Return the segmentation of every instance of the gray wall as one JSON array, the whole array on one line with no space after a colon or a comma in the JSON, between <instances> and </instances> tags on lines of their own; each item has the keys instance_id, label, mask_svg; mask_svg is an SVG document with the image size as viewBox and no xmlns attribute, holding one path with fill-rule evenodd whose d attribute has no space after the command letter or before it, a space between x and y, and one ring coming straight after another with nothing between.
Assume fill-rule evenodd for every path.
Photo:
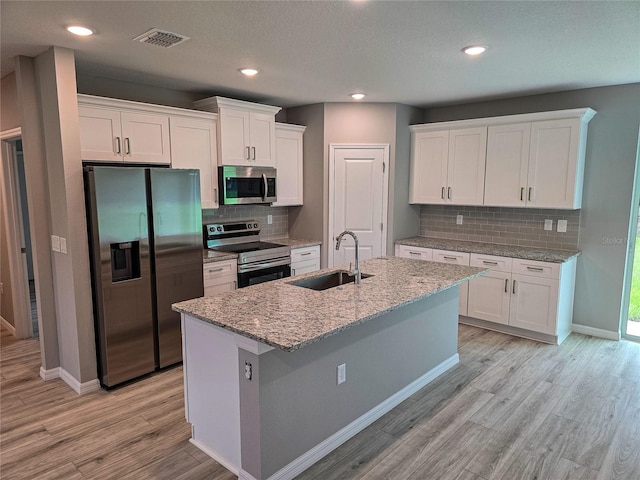
<instances>
[{"instance_id":1,"label":"gray wall","mask_svg":"<svg viewBox=\"0 0 640 480\"><path fill-rule=\"evenodd\" d=\"M453 287L320 341L293 352L286 352L276 349L258 356L239 349L242 452L242 468L259 479L266 478L415 380L457 352L457 333L458 287ZM339 385L336 380L337 366L346 363L346 383ZM244 379L244 366L245 360L253 364L253 380L249 382ZM260 462L251 461L259 458Z\"/></svg>"},{"instance_id":2,"label":"gray wall","mask_svg":"<svg viewBox=\"0 0 640 480\"><path fill-rule=\"evenodd\" d=\"M17 100L17 90L16 75L15 72L4 76L0 82L0 92L2 96L2 99L0 103L0 131L4 131L19 127L20 127L20 109Z\"/></svg>"},{"instance_id":3,"label":"gray wall","mask_svg":"<svg viewBox=\"0 0 640 480\"><path fill-rule=\"evenodd\" d=\"M286 110L286 116L289 123L303 125L307 127L304 133L303 142L303 197L304 207L289 207L289 234L291 238L299 238L313 240L324 240L323 228L324 204L324 157L323 153L324 137L324 104L315 104ZM325 260L326 266L326 245L322 244L321 249L321 255Z\"/></svg>"},{"instance_id":4,"label":"gray wall","mask_svg":"<svg viewBox=\"0 0 640 480\"><path fill-rule=\"evenodd\" d=\"M420 226L420 205L409 205L409 189L411 146L411 134L408 126L422 122L423 110L402 104L396 104L396 123L395 160L390 167L389 206L389 229L387 233L387 254L394 255L394 241L400 239L411 237L418 234Z\"/></svg>"},{"instance_id":5,"label":"gray wall","mask_svg":"<svg viewBox=\"0 0 640 480\"><path fill-rule=\"evenodd\" d=\"M578 260L573 323L618 333L621 319L628 314L625 308L628 286L625 282L627 256L633 253L634 232L630 235L631 217L636 215L638 207L633 199L640 119L640 84L632 84L570 91L487 102L429 109L425 111L424 122L433 122L585 107L591 107L599 113L589 123L581 220L578 246L582 253Z\"/></svg>"}]
</instances>

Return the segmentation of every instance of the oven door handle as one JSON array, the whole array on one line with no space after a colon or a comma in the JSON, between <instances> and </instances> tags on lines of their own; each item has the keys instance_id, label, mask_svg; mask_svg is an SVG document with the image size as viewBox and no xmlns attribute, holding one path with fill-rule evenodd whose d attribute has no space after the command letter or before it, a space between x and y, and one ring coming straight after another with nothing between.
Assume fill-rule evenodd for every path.
<instances>
[{"instance_id":1,"label":"oven door handle","mask_svg":"<svg viewBox=\"0 0 640 480\"><path fill-rule=\"evenodd\" d=\"M266 174L262 174L263 185L262 186L263 189L262 194L262 200L265 201L267 196L268 188L267 178Z\"/></svg>"},{"instance_id":2,"label":"oven door handle","mask_svg":"<svg viewBox=\"0 0 640 480\"><path fill-rule=\"evenodd\" d=\"M268 262L261 262L257 264L242 265L238 264L238 273L245 273L269 268L273 267L286 265L290 265L291 263L290 257L285 257L287 258L273 260Z\"/></svg>"}]
</instances>

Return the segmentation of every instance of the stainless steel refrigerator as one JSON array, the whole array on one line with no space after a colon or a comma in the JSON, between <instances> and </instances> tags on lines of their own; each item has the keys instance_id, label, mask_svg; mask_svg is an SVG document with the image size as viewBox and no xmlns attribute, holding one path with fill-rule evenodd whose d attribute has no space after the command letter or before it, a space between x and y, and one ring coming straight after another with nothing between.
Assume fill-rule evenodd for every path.
<instances>
[{"instance_id":1,"label":"stainless steel refrigerator","mask_svg":"<svg viewBox=\"0 0 640 480\"><path fill-rule=\"evenodd\" d=\"M89 166L84 168L85 187L99 380L103 386L108 388L182 361L180 315L170 309L172 303L203 296L202 241L202 220L198 170L183 170L159 168Z\"/></svg>"}]
</instances>

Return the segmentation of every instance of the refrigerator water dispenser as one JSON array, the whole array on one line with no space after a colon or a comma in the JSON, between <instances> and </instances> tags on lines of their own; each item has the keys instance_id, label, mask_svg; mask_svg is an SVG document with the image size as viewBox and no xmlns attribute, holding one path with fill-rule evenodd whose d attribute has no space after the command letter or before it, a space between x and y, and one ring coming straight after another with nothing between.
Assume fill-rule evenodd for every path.
<instances>
[{"instance_id":1,"label":"refrigerator water dispenser","mask_svg":"<svg viewBox=\"0 0 640 480\"><path fill-rule=\"evenodd\" d=\"M112 283L138 278L140 278L140 266L139 241L131 241L133 242L115 243L110 244L111 254Z\"/></svg>"}]
</instances>

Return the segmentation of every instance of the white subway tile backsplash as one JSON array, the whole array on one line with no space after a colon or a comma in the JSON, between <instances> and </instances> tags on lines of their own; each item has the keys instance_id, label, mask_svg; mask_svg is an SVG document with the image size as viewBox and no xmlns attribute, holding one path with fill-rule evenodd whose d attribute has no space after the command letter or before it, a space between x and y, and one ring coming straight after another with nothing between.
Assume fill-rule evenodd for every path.
<instances>
[{"instance_id":1,"label":"white subway tile backsplash","mask_svg":"<svg viewBox=\"0 0 640 480\"><path fill-rule=\"evenodd\" d=\"M235 221L256 219L260 223L261 229L261 238L265 240L277 238L284 238L288 237L288 207L272 207L268 205L248 205L230 206L224 205L216 209L207 209L203 210L203 224L221 222ZM267 215L272 215L273 223L268 225L267 221Z\"/></svg>"}]
</instances>

